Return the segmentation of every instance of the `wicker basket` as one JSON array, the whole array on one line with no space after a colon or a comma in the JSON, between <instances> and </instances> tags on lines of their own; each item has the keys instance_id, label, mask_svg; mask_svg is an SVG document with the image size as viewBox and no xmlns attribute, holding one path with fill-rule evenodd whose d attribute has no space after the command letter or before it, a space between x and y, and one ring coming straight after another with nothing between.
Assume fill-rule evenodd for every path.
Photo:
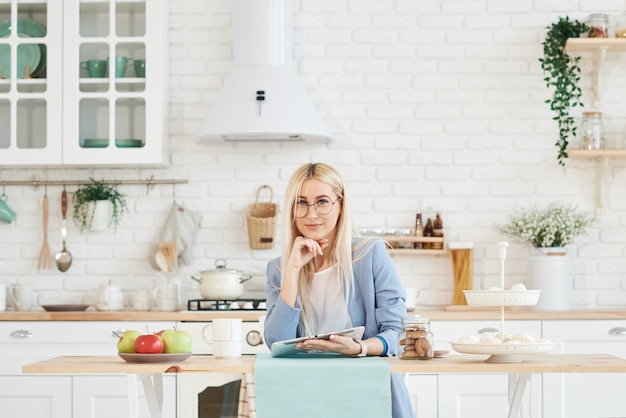
<instances>
[{"instance_id":1,"label":"wicker basket","mask_svg":"<svg viewBox=\"0 0 626 418\"><path fill-rule=\"evenodd\" d=\"M250 205L249 204L246 215L249 241L250 248L255 249L269 249L273 248L276 228L277 204L272 203L273 192L270 186L266 185L261 185L257 191L255 203ZM259 202L259 194L264 189L268 189L270 193L269 202Z\"/></svg>"}]
</instances>

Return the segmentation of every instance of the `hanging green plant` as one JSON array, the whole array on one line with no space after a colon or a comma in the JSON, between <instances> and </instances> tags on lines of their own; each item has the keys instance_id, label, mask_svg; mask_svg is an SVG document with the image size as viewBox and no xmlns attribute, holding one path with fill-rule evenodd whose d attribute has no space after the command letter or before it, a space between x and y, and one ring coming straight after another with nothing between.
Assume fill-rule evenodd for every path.
<instances>
[{"instance_id":1,"label":"hanging green plant","mask_svg":"<svg viewBox=\"0 0 626 418\"><path fill-rule=\"evenodd\" d=\"M103 179L101 182L90 178L92 183L82 185L72 194L73 214L73 219L75 223L79 228L81 233L91 228L95 210L95 205L90 203L101 200L107 200L111 202L113 209L112 216L109 223L109 227L116 229L120 222L123 214L128 211L124 193L118 192L116 184L105 184Z\"/></svg>"},{"instance_id":2,"label":"hanging green plant","mask_svg":"<svg viewBox=\"0 0 626 418\"><path fill-rule=\"evenodd\" d=\"M552 119L557 121L559 130L559 137L555 144L558 149L557 161L560 165L565 166L564 159L568 158L567 149L570 135L575 136L576 132L575 120L570 114L570 109L576 106L584 107L581 101L582 91L578 85L581 71L579 65L580 57L572 57L564 50L568 38L578 38L580 34L589 31L589 26L577 20L570 21L568 16L560 18L558 22L547 27L548 31L543 46L543 58L539 59L542 69L546 75L544 79L548 88L554 90L551 98L546 101L555 115Z\"/></svg>"}]
</instances>

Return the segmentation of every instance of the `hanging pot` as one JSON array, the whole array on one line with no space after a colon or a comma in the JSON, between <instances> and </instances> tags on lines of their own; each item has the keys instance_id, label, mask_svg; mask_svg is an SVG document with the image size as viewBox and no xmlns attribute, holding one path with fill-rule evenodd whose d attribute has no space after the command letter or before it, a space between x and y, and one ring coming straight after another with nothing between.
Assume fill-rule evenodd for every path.
<instances>
[{"instance_id":1,"label":"hanging pot","mask_svg":"<svg viewBox=\"0 0 626 418\"><path fill-rule=\"evenodd\" d=\"M222 259L215 260L216 270L206 270L200 272L200 278L195 275L190 276L192 279L200 283L200 293L205 299L216 300L226 300L238 298L243 292L244 288L243 283L251 279L251 275L244 275L240 270L226 269L226 261Z\"/></svg>"}]
</instances>

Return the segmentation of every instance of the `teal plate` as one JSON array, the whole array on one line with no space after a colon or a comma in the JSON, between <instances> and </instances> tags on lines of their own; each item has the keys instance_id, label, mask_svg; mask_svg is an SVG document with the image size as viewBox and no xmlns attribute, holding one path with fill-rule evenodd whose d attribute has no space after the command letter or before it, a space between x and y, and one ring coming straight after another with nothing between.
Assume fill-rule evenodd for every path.
<instances>
[{"instance_id":1,"label":"teal plate","mask_svg":"<svg viewBox=\"0 0 626 418\"><path fill-rule=\"evenodd\" d=\"M83 147L86 148L105 148L107 147L109 142L108 139L86 139L85 138Z\"/></svg>"},{"instance_id":2,"label":"teal plate","mask_svg":"<svg viewBox=\"0 0 626 418\"><path fill-rule=\"evenodd\" d=\"M142 140L138 139L116 139L116 146L120 148L124 148L141 147L143 146Z\"/></svg>"},{"instance_id":3,"label":"teal plate","mask_svg":"<svg viewBox=\"0 0 626 418\"><path fill-rule=\"evenodd\" d=\"M29 65L31 69L31 76L36 76L42 72L46 65L46 44L20 44L17 52L18 58L17 68L18 78L23 78L26 74L26 65ZM18 19L18 37L25 38L33 38L44 37L47 33L45 27L36 21L24 18ZM2 67L2 76L6 78L11 76L10 59L10 47L5 44L0 46L0 64ZM0 24L0 38L7 38L11 33L11 21L7 20Z\"/></svg>"},{"instance_id":4,"label":"teal plate","mask_svg":"<svg viewBox=\"0 0 626 418\"><path fill-rule=\"evenodd\" d=\"M18 78L24 78L26 74L26 66L30 66L30 75L34 76L37 72L39 68L41 56L41 50L38 44L22 44L18 46L17 53L17 70ZM11 78L10 55L10 47L5 44L0 46L0 66L2 70L2 78Z\"/></svg>"}]
</instances>

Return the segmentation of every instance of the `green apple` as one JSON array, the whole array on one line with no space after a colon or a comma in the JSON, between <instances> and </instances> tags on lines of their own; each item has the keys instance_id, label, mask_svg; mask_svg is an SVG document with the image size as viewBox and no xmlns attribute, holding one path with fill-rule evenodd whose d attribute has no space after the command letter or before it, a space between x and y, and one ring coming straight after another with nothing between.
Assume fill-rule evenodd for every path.
<instances>
[{"instance_id":1,"label":"green apple","mask_svg":"<svg viewBox=\"0 0 626 418\"><path fill-rule=\"evenodd\" d=\"M119 353L135 353L135 339L142 334L138 331L134 330L125 331L119 339L117 344L117 348Z\"/></svg>"},{"instance_id":2,"label":"green apple","mask_svg":"<svg viewBox=\"0 0 626 418\"><path fill-rule=\"evenodd\" d=\"M191 336L188 332L184 331L180 331L175 329L167 329L162 332L161 337L163 341L164 345L164 353L187 353L191 352L192 342Z\"/></svg>"}]
</instances>

